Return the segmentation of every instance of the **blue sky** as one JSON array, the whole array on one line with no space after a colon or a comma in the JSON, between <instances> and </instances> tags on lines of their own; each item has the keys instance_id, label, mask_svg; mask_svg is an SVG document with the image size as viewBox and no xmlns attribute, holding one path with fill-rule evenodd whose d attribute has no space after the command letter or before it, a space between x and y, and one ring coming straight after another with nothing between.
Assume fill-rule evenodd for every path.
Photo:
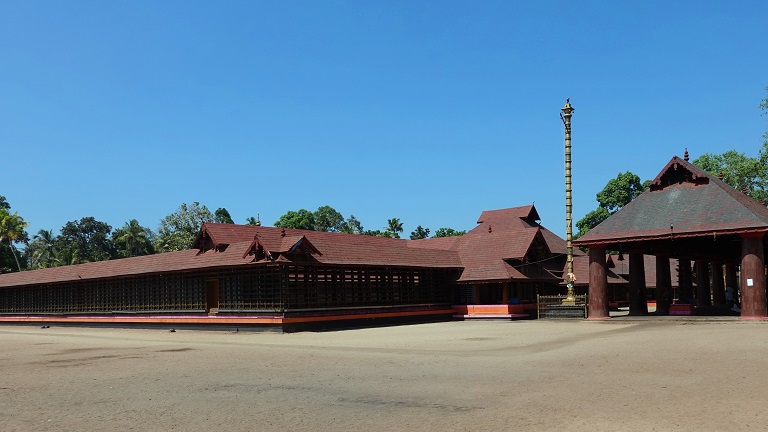
<instances>
[{"instance_id":1,"label":"blue sky","mask_svg":"<svg viewBox=\"0 0 768 432\"><path fill-rule=\"evenodd\" d=\"M65 1L0 2L0 146L5 154L0 192L29 224L28 232L60 228L68 221L92 216L117 228L132 218L153 229L184 202L227 208L237 223L257 214L269 226L287 211L330 205L346 216L354 214L367 229L382 229L390 217L402 219L406 237L415 227L472 229L481 211L535 203L545 227L565 236L563 128L558 114L568 96L575 109L573 123L574 219L596 208L595 193L620 172L629 171L651 180L673 155L719 153L732 149L756 157L768 124L758 107L768 84L768 1L735 2L423 1Z\"/></svg>"}]
</instances>

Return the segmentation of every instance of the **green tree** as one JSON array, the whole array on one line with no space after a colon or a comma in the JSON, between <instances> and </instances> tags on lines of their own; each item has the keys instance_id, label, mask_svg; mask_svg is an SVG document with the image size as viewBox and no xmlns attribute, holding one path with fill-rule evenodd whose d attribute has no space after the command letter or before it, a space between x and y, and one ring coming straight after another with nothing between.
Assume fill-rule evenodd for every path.
<instances>
[{"instance_id":1,"label":"green tree","mask_svg":"<svg viewBox=\"0 0 768 432\"><path fill-rule=\"evenodd\" d=\"M650 182L643 183L637 175L628 171L624 173L619 173L615 179L610 179L602 191L597 194L597 200L600 206L612 214L614 213L630 202L644 191Z\"/></svg>"},{"instance_id":2,"label":"green tree","mask_svg":"<svg viewBox=\"0 0 768 432\"><path fill-rule=\"evenodd\" d=\"M339 232L350 234L363 234L364 230L361 223L354 215L350 215L341 225Z\"/></svg>"},{"instance_id":3,"label":"green tree","mask_svg":"<svg viewBox=\"0 0 768 432\"><path fill-rule=\"evenodd\" d=\"M131 257L154 254L154 249L153 242L154 238L154 234L151 229L141 226L136 219L132 219L122 227L115 230L112 234L112 241L115 247L116 252L119 257Z\"/></svg>"},{"instance_id":4,"label":"green tree","mask_svg":"<svg viewBox=\"0 0 768 432\"><path fill-rule=\"evenodd\" d=\"M423 228L420 224L410 235L410 240L424 239L429 237L430 229L428 228Z\"/></svg>"},{"instance_id":5,"label":"green tree","mask_svg":"<svg viewBox=\"0 0 768 432\"><path fill-rule=\"evenodd\" d=\"M388 219L387 223L387 227L385 228L385 232L391 234L386 237L400 238L399 233L403 233L403 225L398 218L391 218L393 219Z\"/></svg>"},{"instance_id":6,"label":"green tree","mask_svg":"<svg viewBox=\"0 0 768 432\"><path fill-rule=\"evenodd\" d=\"M335 232L339 232L343 229L344 219L342 214L328 205L319 207L313 214L314 220L314 230L318 231Z\"/></svg>"},{"instance_id":7,"label":"green tree","mask_svg":"<svg viewBox=\"0 0 768 432\"><path fill-rule=\"evenodd\" d=\"M434 234L435 239L436 238L456 236L460 236L466 234L466 231L463 230L459 231L452 228L450 228L443 227L437 229Z\"/></svg>"},{"instance_id":8,"label":"green tree","mask_svg":"<svg viewBox=\"0 0 768 432\"><path fill-rule=\"evenodd\" d=\"M26 252L29 264L31 268L46 268L56 266L56 257L57 251L56 246L57 240L52 230L44 230L40 229L38 234L34 235L32 240L26 248Z\"/></svg>"},{"instance_id":9,"label":"green tree","mask_svg":"<svg viewBox=\"0 0 768 432\"><path fill-rule=\"evenodd\" d=\"M261 224L259 219L251 216L246 219L246 224L249 225L256 226L260 226Z\"/></svg>"},{"instance_id":10,"label":"green tree","mask_svg":"<svg viewBox=\"0 0 768 432\"><path fill-rule=\"evenodd\" d=\"M310 230L314 230L315 226L315 218L313 213L305 209L301 209L297 211L289 211L280 217L274 224L275 227Z\"/></svg>"},{"instance_id":11,"label":"green tree","mask_svg":"<svg viewBox=\"0 0 768 432\"><path fill-rule=\"evenodd\" d=\"M198 202L194 202L190 205L184 203L173 213L162 219L155 238L155 250L158 252L165 252L185 250L190 248L201 226L205 222L214 222L214 216L205 205L201 206Z\"/></svg>"},{"instance_id":12,"label":"green tree","mask_svg":"<svg viewBox=\"0 0 768 432\"><path fill-rule=\"evenodd\" d=\"M628 171L627 172L618 174L616 178L609 180L605 187L596 196L599 206L597 209L589 213L583 218L575 223L579 231L575 237L580 237L626 205L648 188L650 181L641 182L640 177Z\"/></svg>"},{"instance_id":13,"label":"green tree","mask_svg":"<svg viewBox=\"0 0 768 432\"><path fill-rule=\"evenodd\" d=\"M16 264L18 271L21 271L22 267L17 254L13 245L14 242L26 242L28 238L25 229L28 223L24 221L22 217L16 212L12 214L8 211L10 206L0 205L0 242L7 241Z\"/></svg>"},{"instance_id":14,"label":"green tree","mask_svg":"<svg viewBox=\"0 0 768 432\"><path fill-rule=\"evenodd\" d=\"M214 213L214 221L218 223L235 224L230 214L226 208L218 208Z\"/></svg>"},{"instance_id":15,"label":"green tree","mask_svg":"<svg viewBox=\"0 0 768 432\"><path fill-rule=\"evenodd\" d=\"M56 247L60 250L69 249L79 257L82 262L91 262L107 260L114 257L114 247L110 238L111 226L104 222L98 221L92 217L85 217L77 221L69 221L61 228L61 233L57 238L57 242Z\"/></svg>"},{"instance_id":16,"label":"green tree","mask_svg":"<svg viewBox=\"0 0 768 432\"><path fill-rule=\"evenodd\" d=\"M24 256L19 257L13 245L13 242L22 242L26 243L28 240L27 233L22 229L22 235L17 239L7 244L1 241L0 242L0 272L9 272L25 267L25 263ZM4 196L0 195L0 212L4 210L6 215L13 217L10 213L11 207ZM18 220L12 220L8 219L5 224L13 225L19 222ZM23 223L23 219L19 220ZM21 217L16 214L16 217Z\"/></svg>"}]
</instances>

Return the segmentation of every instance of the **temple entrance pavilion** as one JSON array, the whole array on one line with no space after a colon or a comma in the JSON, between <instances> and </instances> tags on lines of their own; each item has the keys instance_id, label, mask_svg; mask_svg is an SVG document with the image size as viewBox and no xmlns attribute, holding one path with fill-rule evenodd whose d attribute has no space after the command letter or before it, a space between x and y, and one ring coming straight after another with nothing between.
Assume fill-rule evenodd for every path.
<instances>
[{"instance_id":1,"label":"temple entrance pavilion","mask_svg":"<svg viewBox=\"0 0 768 432\"><path fill-rule=\"evenodd\" d=\"M768 208L688 162L687 158L673 157L651 184L648 190L576 241L574 245L589 248L589 319L608 319L606 250L618 250L629 257L629 293L630 315L647 315L645 273L643 255L654 255L656 259L657 314L667 314L678 309L693 308L727 307L740 300L742 319L764 319L768 316L766 300L766 234L768 230ZM676 299L671 288L671 259L677 261L679 284Z\"/></svg>"}]
</instances>

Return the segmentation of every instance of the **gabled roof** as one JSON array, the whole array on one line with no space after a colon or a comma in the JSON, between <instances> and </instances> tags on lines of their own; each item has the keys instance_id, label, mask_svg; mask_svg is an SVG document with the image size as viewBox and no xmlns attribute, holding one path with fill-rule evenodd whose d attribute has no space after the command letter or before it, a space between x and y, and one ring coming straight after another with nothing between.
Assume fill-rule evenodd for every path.
<instances>
[{"instance_id":1,"label":"gabled roof","mask_svg":"<svg viewBox=\"0 0 768 432\"><path fill-rule=\"evenodd\" d=\"M650 188L586 234L573 243L579 245L584 245L626 241L660 239L676 237L691 237L714 233L725 234L768 230L768 208L699 168L675 156L652 182Z\"/></svg>"},{"instance_id":2,"label":"gabled roof","mask_svg":"<svg viewBox=\"0 0 768 432\"><path fill-rule=\"evenodd\" d=\"M517 230L527 227L536 226L540 218L534 206L533 205L524 206L504 209L483 211L477 222L479 226L474 229L480 228L481 226L488 227L492 229L513 230Z\"/></svg>"}]
</instances>

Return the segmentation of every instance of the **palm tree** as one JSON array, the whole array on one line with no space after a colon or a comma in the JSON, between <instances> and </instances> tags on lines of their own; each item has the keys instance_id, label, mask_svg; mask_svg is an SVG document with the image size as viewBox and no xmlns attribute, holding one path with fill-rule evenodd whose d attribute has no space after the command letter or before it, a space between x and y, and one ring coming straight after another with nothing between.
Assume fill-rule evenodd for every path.
<instances>
[{"instance_id":1,"label":"palm tree","mask_svg":"<svg viewBox=\"0 0 768 432\"><path fill-rule=\"evenodd\" d=\"M21 271L20 263L12 242L23 241L27 239L24 229L28 225L18 213L10 214L7 209L0 207L0 241L7 240L8 242L17 265L19 271Z\"/></svg>"},{"instance_id":2,"label":"palm tree","mask_svg":"<svg viewBox=\"0 0 768 432\"><path fill-rule=\"evenodd\" d=\"M388 220L388 225L385 231L391 233L394 238L400 238L399 233L403 232L403 225L398 218L393 218Z\"/></svg>"},{"instance_id":3,"label":"palm tree","mask_svg":"<svg viewBox=\"0 0 768 432\"><path fill-rule=\"evenodd\" d=\"M152 232L147 228L141 226L136 219L132 219L113 233L113 240L116 246L121 249L122 255L126 257L145 255L153 253L152 246Z\"/></svg>"},{"instance_id":4,"label":"palm tree","mask_svg":"<svg viewBox=\"0 0 768 432\"><path fill-rule=\"evenodd\" d=\"M79 264L81 263L76 251L69 248L65 248L56 252L56 256L54 262L58 266L65 266Z\"/></svg>"},{"instance_id":5,"label":"palm tree","mask_svg":"<svg viewBox=\"0 0 768 432\"><path fill-rule=\"evenodd\" d=\"M31 257L34 263L34 267L41 268L49 267L53 264L55 257L55 237L52 230L45 230L41 229L34 237L27 250L32 249Z\"/></svg>"}]
</instances>

